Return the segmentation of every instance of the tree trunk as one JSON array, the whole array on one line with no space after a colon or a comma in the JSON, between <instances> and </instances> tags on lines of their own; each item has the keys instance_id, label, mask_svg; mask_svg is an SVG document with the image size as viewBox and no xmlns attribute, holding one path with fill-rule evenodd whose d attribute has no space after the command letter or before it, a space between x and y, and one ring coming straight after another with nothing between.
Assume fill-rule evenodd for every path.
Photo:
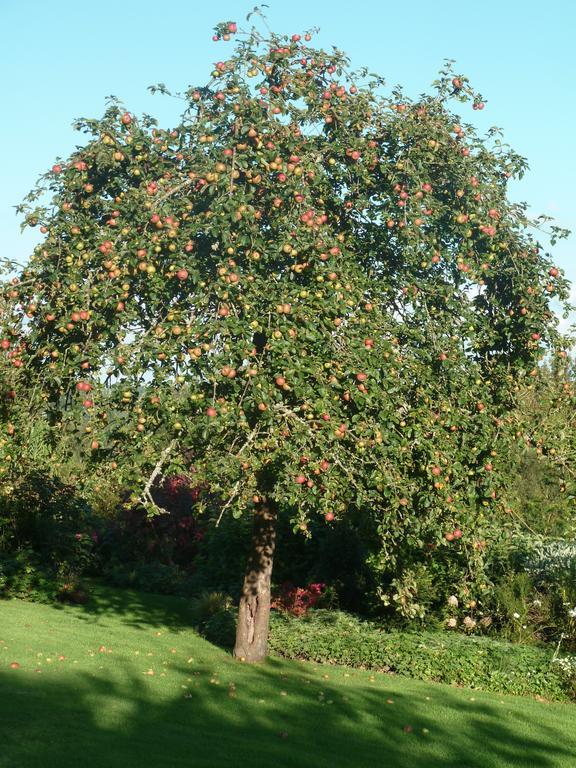
<instances>
[{"instance_id":1,"label":"tree trunk","mask_svg":"<svg viewBox=\"0 0 576 768\"><path fill-rule=\"evenodd\" d=\"M271 594L271 579L276 533L276 509L272 503L262 503L256 507L254 514L254 522L251 547L244 579L242 594L240 600L234 656L246 662L261 662L266 658L268 637Z\"/></svg>"}]
</instances>

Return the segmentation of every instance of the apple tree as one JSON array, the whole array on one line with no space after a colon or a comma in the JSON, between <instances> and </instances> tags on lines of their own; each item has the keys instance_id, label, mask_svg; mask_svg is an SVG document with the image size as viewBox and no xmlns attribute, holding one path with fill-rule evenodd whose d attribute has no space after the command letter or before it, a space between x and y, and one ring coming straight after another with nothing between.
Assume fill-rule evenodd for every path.
<instances>
[{"instance_id":1,"label":"apple tree","mask_svg":"<svg viewBox=\"0 0 576 768\"><path fill-rule=\"evenodd\" d=\"M0 498L10 492L12 475L23 475L27 469L50 458L50 447L45 444L50 432L44 420L45 404L41 396L40 388L27 388L30 378L28 374L24 374L26 355L23 340L23 315L18 306L21 284L19 278L13 276L23 268L14 261L0 259L0 326L8 332L0 334Z\"/></svg>"},{"instance_id":2,"label":"apple tree","mask_svg":"<svg viewBox=\"0 0 576 768\"><path fill-rule=\"evenodd\" d=\"M12 307L3 317L2 343L16 350L21 387L39 391L52 432L80 444L92 466L138 488L140 501L152 508L151 485L166 472L191 473L221 499L220 515L253 515L254 537L241 595L235 655L251 662L266 654L276 519L289 515L295 531L309 536L312 519L334 524L353 509L366 516L381 540L380 560L401 572L405 548L433 554L450 547L467 570L478 566L497 511L506 504L503 482L509 419L519 379L534 370L546 347L561 343L550 301L567 299L567 282L532 236L525 208L507 200L507 181L524 173L525 161L500 141L497 130L481 137L459 114L485 105L466 79L445 68L429 94L413 100L366 71L353 71L342 51L313 48L311 33L288 36L240 30L229 21L216 28L217 49L233 36L236 47L214 64L210 82L184 91L185 109L177 126L162 130L150 116L138 118L112 99L102 119L77 120L87 139L69 158L53 164L22 207L27 224L39 226L44 237L15 285L5 286Z\"/></svg>"}]
</instances>

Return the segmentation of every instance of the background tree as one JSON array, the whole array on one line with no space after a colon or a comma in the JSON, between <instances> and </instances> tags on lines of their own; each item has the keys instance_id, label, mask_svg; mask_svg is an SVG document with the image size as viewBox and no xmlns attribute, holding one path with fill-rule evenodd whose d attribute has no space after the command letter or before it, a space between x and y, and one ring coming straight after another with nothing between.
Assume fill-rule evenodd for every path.
<instances>
[{"instance_id":1,"label":"background tree","mask_svg":"<svg viewBox=\"0 0 576 768\"><path fill-rule=\"evenodd\" d=\"M507 201L507 180L523 174L525 161L500 142L496 129L481 137L448 108L450 99L482 110L484 103L464 78L445 68L432 93L412 102L397 89L384 96L381 78L351 70L344 53L311 48L311 34L265 37L253 29L240 37L230 57L215 64L209 84L185 91L186 108L177 127L163 131L150 116L138 119L113 100L101 120L79 120L77 125L89 138L69 159L55 163L23 206L29 225L39 224L45 235L17 284L4 293L12 307L4 316L4 339L23 387L41 392L53 433L79 441L94 463L141 488L139 499L153 509L152 483L167 470L192 473L222 499L221 514L254 515L254 536L240 604L235 655L253 662L265 657L276 519L288 514L295 530L307 535L311 518L320 514L328 524L349 513L361 516L381 542L379 563L396 567L402 584L402 558L407 549L432 558L448 549L469 574L480 569L496 512L504 504L501 471L513 432L507 427L518 378L534 368L545 346L559 341L550 299L566 300L567 283L529 233L524 207ZM228 39L238 33L235 22L219 24L214 39ZM382 599L407 600L402 588ZM51 204L33 206L48 192Z\"/></svg>"},{"instance_id":2,"label":"background tree","mask_svg":"<svg viewBox=\"0 0 576 768\"><path fill-rule=\"evenodd\" d=\"M510 489L513 503L510 512L521 521L525 531L549 537L574 537L574 504L576 500L576 423L574 377L574 363L562 350L558 355L539 367L521 386L515 416L518 441L510 478Z\"/></svg>"}]
</instances>

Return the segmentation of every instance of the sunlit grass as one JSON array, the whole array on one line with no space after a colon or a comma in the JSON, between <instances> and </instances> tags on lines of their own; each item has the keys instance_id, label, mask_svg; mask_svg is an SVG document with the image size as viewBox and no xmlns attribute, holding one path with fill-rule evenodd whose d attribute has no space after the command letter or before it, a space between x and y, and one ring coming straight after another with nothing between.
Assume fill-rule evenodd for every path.
<instances>
[{"instance_id":1,"label":"sunlit grass","mask_svg":"<svg viewBox=\"0 0 576 768\"><path fill-rule=\"evenodd\" d=\"M260 666L245 666L197 636L187 625L187 605L176 599L98 588L89 606L53 607L17 601L0 602L0 768L112 768L192 766L207 767L347 766L499 768L507 766L576 766L576 706L544 703L418 682L380 673L272 659Z\"/></svg>"}]
</instances>

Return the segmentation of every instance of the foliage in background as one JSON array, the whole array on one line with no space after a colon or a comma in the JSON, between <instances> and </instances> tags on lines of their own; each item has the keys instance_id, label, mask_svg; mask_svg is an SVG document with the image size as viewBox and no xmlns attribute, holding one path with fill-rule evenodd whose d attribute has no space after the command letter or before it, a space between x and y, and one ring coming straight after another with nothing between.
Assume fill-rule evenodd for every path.
<instances>
[{"instance_id":1,"label":"foliage in background","mask_svg":"<svg viewBox=\"0 0 576 768\"><path fill-rule=\"evenodd\" d=\"M11 483L0 483L0 571L4 574L0 580L0 594L4 593L32 597L58 595L64 584L75 583L80 577L96 568L97 523L88 504L75 490L44 471L29 471L23 473Z\"/></svg>"},{"instance_id":2,"label":"foliage in background","mask_svg":"<svg viewBox=\"0 0 576 768\"><path fill-rule=\"evenodd\" d=\"M512 455L513 460L509 477L511 504L515 523L533 534L554 538L564 536L573 540L576 533L576 394L574 361L568 356L564 361L552 360L538 367L520 389L513 417L518 441Z\"/></svg>"}]
</instances>

